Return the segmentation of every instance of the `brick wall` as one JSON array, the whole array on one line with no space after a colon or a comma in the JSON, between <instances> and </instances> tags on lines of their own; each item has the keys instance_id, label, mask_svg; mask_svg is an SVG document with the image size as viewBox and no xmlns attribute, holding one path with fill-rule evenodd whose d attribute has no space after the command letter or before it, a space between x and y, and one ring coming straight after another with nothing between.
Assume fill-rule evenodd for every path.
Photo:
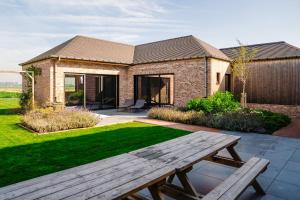
<instances>
[{"instance_id":1,"label":"brick wall","mask_svg":"<svg viewBox=\"0 0 300 200\"><path fill-rule=\"evenodd\" d=\"M282 113L287 115L291 117L300 117L300 105L286 105L268 104L261 104L247 103L247 106L250 108L255 108L267 110L274 112Z\"/></svg>"},{"instance_id":2,"label":"brick wall","mask_svg":"<svg viewBox=\"0 0 300 200\"><path fill-rule=\"evenodd\" d=\"M26 70L29 67L33 65L33 66L41 69L41 74L40 76L36 76L35 93L35 100L37 104L40 104L53 101L52 100L52 90L49 88L52 88L53 84L52 83L53 77L53 73L51 73L53 69L51 60L46 60L38 62L37 62L33 64L26 65L22 67L22 70ZM28 85L25 78L22 79L23 91L27 91L27 87Z\"/></svg>"},{"instance_id":3,"label":"brick wall","mask_svg":"<svg viewBox=\"0 0 300 200\"><path fill-rule=\"evenodd\" d=\"M72 73L93 74L102 74L115 75L119 75L120 79L119 84L119 100L120 104L124 103L125 100L127 95L127 67L124 66L108 65L94 63L80 62L61 61L57 63L56 74L56 101L59 102L64 102L64 74L67 73Z\"/></svg>"},{"instance_id":4,"label":"brick wall","mask_svg":"<svg viewBox=\"0 0 300 200\"><path fill-rule=\"evenodd\" d=\"M134 98L134 75L159 74L174 74L174 106L185 106L187 101L193 98L198 97L204 97L206 88L205 79L205 59L192 59L194 60L173 61L161 63L142 64L129 67L128 72L128 91L127 98Z\"/></svg>"}]
</instances>

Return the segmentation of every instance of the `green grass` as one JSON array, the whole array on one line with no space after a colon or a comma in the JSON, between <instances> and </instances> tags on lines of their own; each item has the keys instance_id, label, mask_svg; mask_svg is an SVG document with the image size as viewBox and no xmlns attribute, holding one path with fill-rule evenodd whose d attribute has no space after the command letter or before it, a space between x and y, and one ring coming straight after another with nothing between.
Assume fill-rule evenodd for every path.
<instances>
[{"instance_id":1,"label":"green grass","mask_svg":"<svg viewBox=\"0 0 300 200\"><path fill-rule=\"evenodd\" d=\"M16 124L20 122L20 115L14 114L9 111L17 107L18 103L17 99L0 99L0 187L39 176L62 170L127 152L157 143L188 134L188 132L154 125L139 123L135 122L80 130L70 131L45 135L35 135L21 128Z\"/></svg>"},{"instance_id":2,"label":"green grass","mask_svg":"<svg viewBox=\"0 0 300 200\"><path fill-rule=\"evenodd\" d=\"M4 91L0 91L0 98L19 98L21 93L17 92Z\"/></svg>"}]
</instances>

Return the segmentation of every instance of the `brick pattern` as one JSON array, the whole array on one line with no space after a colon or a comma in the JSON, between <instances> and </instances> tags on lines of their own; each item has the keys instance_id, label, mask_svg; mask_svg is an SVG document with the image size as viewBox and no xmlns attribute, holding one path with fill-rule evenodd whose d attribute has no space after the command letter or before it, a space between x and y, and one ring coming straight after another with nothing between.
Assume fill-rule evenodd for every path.
<instances>
[{"instance_id":1,"label":"brick pattern","mask_svg":"<svg viewBox=\"0 0 300 200\"><path fill-rule=\"evenodd\" d=\"M204 97L206 88L205 79L205 59L193 59L191 60L173 61L161 63L142 64L138 65L132 66L128 69L128 83L127 81L128 89L128 98L134 98L134 75L160 74L174 74L174 106L185 106L187 101L193 98L198 97Z\"/></svg>"},{"instance_id":2,"label":"brick pattern","mask_svg":"<svg viewBox=\"0 0 300 200\"><path fill-rule=\"evenodd\" d=\"M247 103L247 107L251 108L260 109L268 110L274 112L282 113L287 115L291 117L300 117L300 105L287 105L269 104L263 104Z\"/></svg>"},{"instance_id":3,"label":"brick pattern","mask_svg":"<svg viewBox=\"0 0 300 200\"><path fill-rule=\"evenodd\" d=\"M174 74L174 79L171 84L171 94L173 94L170 101L173 101L175 106L181 107L186 105L187 101L193 98L206 96L206 81L208 81L209 89L209 94L221 88L215 87L213 83L215 81L213 75L206 77L206 66L205 59L194 59L175 61L170 61L158 63L142 64L131 66L122 66L102 64L87 62L79 62L62 60L58 61L48 59L44 61L34 63L34 65L42 69L42 76L37 78L36 90L36 98L40 103L49 102L51 103L56 102L64 103L64 81L65 73L84 74L100 74L119 75L119 104L122 105L125 101L125 99L134 99L134 75L165 74ZM213 73L217 70L221 72L223 78L228 66L228 62L208 59L208 63L207 64L209 69L208 74ZM87 84L91 84L94 85L93 80L87 80ZM88 95L93 99L93 95ZM92 94L92 91L86 91L88 92ZM25 68L29 66L24 66Z\"/></svg>"},{"instance_id":4,"label":"brick pattern","mask_svg":"<svg viewBox=\"0 0 300 200\"><path fill-rule=\"evenodd\" d=\"M36 76L35 93L35 99L37 104L47 103L48 102L52 102L52 97L51 99L52 91L51 89L53 85L52 82L53 78L53 74L51 73L52 69L52 64L51 60L43 60L45 61L40 61L33 64L23 66L21 70L25 70L29 67L33 65L33 66L42 69L41 74L40 76ZM28 87L28 82L27 84L26 79L22 78L23 91L27 91Z\"/></svg>"},{"instance_id":5,"label":"brick pattern","mask_svg":"<svg viewBox=\"0 0 300 200\"><path fill-rule=\"evenodd\" d=\"M93 63L81 62L60 61L57 65L56 72L56 101L59 102L64 102L64 74L67 73L73 73L94 74L100 74L119 75L119 101L121 105L123 104L126 98L127 94L127 67L123 66L107 65Z\"/></svg>"}]
</instances>

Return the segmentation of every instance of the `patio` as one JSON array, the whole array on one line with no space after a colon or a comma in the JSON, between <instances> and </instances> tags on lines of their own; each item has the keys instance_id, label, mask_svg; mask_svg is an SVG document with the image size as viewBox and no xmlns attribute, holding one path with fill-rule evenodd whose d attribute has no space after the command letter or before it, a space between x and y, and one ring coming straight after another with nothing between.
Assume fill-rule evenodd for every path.
<instances>
[{"instance_id":1,"label":"patio","mask_svg":"<svg viewBox=\"0 0 300 200\"><path fill-rule=\"evenodd\" d=\"M96 125L98 126L102 126L114 124L119 123L123 123L135 121L135 120L147 118L147 110L140 112L133 113L127 112L118 112L117 109L108 109L104 110L97 110L92 112L96 114L101 118L101 121Z\"/></svg>"},{"instance_id":2,"label":"patio","mask_svg":"<svg viewBox=\"0 0 300 200\"><path fill-rule=\"evenodd\" d=\"M221 131L223 133L234 135L243 136L236 147L237 151L243 160L247 160L251 157L255 156L270 159L270 164L267 170L257 178L267 193L265 196L259 196L255 193L253 188L249 187L239 199L246 200L257 200L255 199L268 200L299 199L300 193L300 140L275 136L265 135L250 133L241 133L237 132ZM200 192L205 194L207 193L227 178L235 169L231 167L225 167L221 165L211 163L207 161L203 161L196 165L189 175L190 179ZM147 196L150 194L144 189L143 194Z\"/></svg>"},{"instance_id":3,"label":"patio","mask_svg":"<svg viewBox=\"0 0 300 200\"><path fill-rule=\"evenodd\" d=\"M265 196L257 196L252 187L249 187L239 199L250 200L256 199L269 200L297 199L300 195L300 139L296 139L269 135L250 133L233 132L229 131L211 130L233 135L242 136L242 138L236 147L237 151L241 156L243 160L247 160L251 157L255 156L265 158L270 160L270 164L266 172L257 178L267 193ZM193 183L201 193L207 193L217 185L227 178L235 169L231 167L225 167L218 164L214 164L207 161L203 161L195 166L191 172L190 177ZM146 119L146 112L134 113L118 112L115 110L102 110L96 112L104 119L99 123L99 127L107 124L127 122L135 120L148 123L157 123L157 122ZM203 130L203 127L198 127L191 125L180 126L181 124L170 122L163 124L164 123L157 124L159 125L182 129L186 130L190 128L192 131ZM149 197L148 190L143 190L142 194Z\"/></svg>"}]
</instances>

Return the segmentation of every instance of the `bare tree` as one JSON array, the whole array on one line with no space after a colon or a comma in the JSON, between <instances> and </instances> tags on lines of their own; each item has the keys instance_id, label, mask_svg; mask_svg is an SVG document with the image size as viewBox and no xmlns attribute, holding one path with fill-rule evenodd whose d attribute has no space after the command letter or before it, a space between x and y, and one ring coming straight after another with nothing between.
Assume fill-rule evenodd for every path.
<instances>
[{"instance_id":1,"label":"bare tree","mask_svg":"<svg viewBox=\"0 0 300 200\"><path fill-rule=\"evenodd\" d=\"M247 102L246 85L247 80L249 75L249 66L248 66L252 61L255 56L256 56L257 50L254 48L247 47L244 45L238 40L239 45L240 47L239 48L234 50L234 54L238 56L233 60L231 67L234 78L237 78L242 84L241 103L242 107L246 107Z\"/></svg>"}]
</instances>

